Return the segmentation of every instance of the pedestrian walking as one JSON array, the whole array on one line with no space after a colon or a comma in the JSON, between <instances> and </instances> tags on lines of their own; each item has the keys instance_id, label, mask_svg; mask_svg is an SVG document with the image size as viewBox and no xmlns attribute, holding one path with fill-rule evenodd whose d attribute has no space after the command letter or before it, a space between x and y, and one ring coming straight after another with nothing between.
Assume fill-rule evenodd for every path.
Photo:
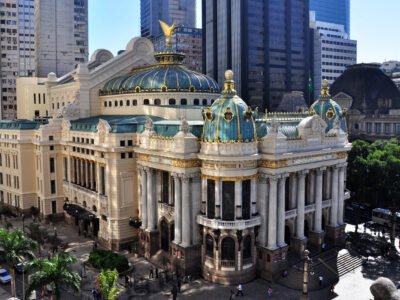
<instances>
[{"instance_id":1,"label":"pedestrian walking","mask_svg":"<svg viewBox=\"0 0 400 300\"><path fill-rule=\"evenodd\" d=\"M149 270L149 278L154 278L153 267L151 266Z\"/></svg>"},{"instance_id":2,"label":"pedestrian walking","mask_svg":"<svg viewBox=\"0 0 400 300\"><path fill-rule=\"evenodd\" d=\"M173 300L176 300L177 298L178 290L176 286L174 285L171 290L171 295L172 293Z\"/></svg>"},{"instance_id":3,"label":"pedestrian walking","mask_svg":"<svg viewBox=\"0 0 400 300\"><path fill-rule=\"evenodd\" d=\"M159 271L157 267L155 269L155 275L157 279L159 276Z\"/></svg>"},{"instance_id":4,"label":"pedestrian walking","mask_svg":"<svg viewBox=\"0 0 400 300\"><path fill-rule=\"evenodd\" d=\"M243 297L244 296L243 292L243 288L242 284L239 284L237 287L237 291L236 296L242 295L241 296Z\"/></svg>"},{"instance_id":5,"label":"pedestrian walking","mask_svg":"<svg viewBox=\"0 0 400 300\"><path fill-rule=\"evenodd\" d=\"M272 297L273 291L272 287L269 287L267 291L267 293L268 297Z\"/></svg>"},{"instance_id":6,"label":"pedestrian walking","mask_svg":"<svg viewBox=\"0 0 400 300\"><path fill-rule=\"evenodd\" d=\"M323 275L319 276L319 285L322 286L323 284L323 276L321 276Z\"/></svg>"},{"instance_id":7,"label":"pedestrian walking","mask_svg":"<svg viewBox=\"0 0 400 300\"><path fill-rule=\"evenodd\" d=\"M182 282L180 278L178 278L177 281L177 287L179 294L181 291L181 284Z\"/></svg>"}]
</instances>

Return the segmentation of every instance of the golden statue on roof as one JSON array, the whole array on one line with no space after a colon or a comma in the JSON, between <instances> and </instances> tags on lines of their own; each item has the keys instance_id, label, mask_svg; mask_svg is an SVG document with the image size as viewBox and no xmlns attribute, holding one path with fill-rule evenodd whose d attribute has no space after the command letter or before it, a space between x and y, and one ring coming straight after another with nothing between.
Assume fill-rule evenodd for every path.
<instances>
[{"instance_id":1,"label":"golden statue on roof","mask_svg":"<svg viewBox=\"0 0 400 300\"><path fill-rule=\"evenodd\" d=\"M166 48L171 48L172 46L172 36L176 28L176 26L177 25L173 24L171 26L160 20L159 21L160 25L163 31L164 35L166 39Z\"/></svg>"}]
</instances>

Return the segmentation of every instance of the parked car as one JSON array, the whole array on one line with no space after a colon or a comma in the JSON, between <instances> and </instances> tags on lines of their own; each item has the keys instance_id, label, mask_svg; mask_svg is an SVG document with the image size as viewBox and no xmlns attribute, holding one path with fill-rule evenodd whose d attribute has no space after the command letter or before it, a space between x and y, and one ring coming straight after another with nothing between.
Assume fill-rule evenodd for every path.
<instances>
[{"instance_id":1,"label":"parked car","mask_svg":"<svg viewBox=\"0 0 400 300\"><path fill-rule=\"evenodd\" d=\"M4 284L12 282L11 281L11 277L9 273L6 269L0 269L0 282Z\"/></svg>"}]
</instances>

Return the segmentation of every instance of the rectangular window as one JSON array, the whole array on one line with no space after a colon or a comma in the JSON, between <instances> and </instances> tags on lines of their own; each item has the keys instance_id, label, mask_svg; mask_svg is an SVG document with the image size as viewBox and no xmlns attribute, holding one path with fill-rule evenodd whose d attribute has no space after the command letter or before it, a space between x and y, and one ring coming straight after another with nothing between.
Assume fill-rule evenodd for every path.
<instances>
[{"instance_id":1,"label":"rectangular window","mask_svg":"<svg viewBox=\"0 0 400 300\"><path fill-rule=\"evenodd\" d=\"M33 97L34 95L34 104L36 104L36 93L34 93Z\"/></svg>"},{"instance_id":2,"label":"rectangular window","mask_svg":"<svg viewBox=\"0 0 400 300\"><path fill-rule=\"evenodd\" d=\"M49 136L49 141L53 141L54 139L54 137L53 136Z\"/></svg>"},{"instance_id":3,"label":"rectangular window","mask_svg":"<svg viewBox=\"0 0 400 300\"><path fill-rule=\"evenodd\" d=\"M400 135L400 123L396 123L395 126L395 133L398 135ZM1 165L1 155L0 157L0 167Z\"/></svg>"},{"instance_id":4,"label":"rectangular window","mask_svg":"<svg viewBox=\"0 0 400 300\"><path fill-rule=\"evenodd\" d=\"M50 184L51 182L51 194L55 194L56 192L56 184L55 180L51 180Z\"/></svg>"},{"instance_id":5,"label":"rectangular window","mask_svg":"<svg viewBox=\"0 0 400 300\"><path fill-rule=\"evenodd\" d=\"M381 132L381 123L375 123L375 132L376 134L380 134Z\"/></svg>"},{"instance_id":6,"label":"rectangular window","mask_svg":"<svg viewBox=\"0 0 400 300\"><path fill-rule=\"evenodd\" d=\"M245 180L243 181L242 182L242 218L245 219L250 219L251 215L251 180Z\"/></svg>"},{"instance_id":7,"label":"rectangular window","mask_svg":"<svg viewBox=\"0 0 400 300\"><path fill-rule=\"evenodd\" d=\"M3 173L0 173L0 184L3 185Z\"/></svg>"},{"instance_id":8,"label":"rectangular window","mask_svg":"<svg viewBox=\"0 0 400 300\"><path fill-rule=\"evenodd\" d=\"M385 134L390 134L391 132L391 124L389 123L385 123L384 126Z\"/></svg>"},{"instance_id":9,"label":"rectangular window","mask_svg":"<svg viewBox=\"0 0 400 300\"><path fill-rule=\"evenodd\" d=\"M125 140L121 140L120 142L120 146L123 147L125 146Z\"/></svg>"},{"instance_id":10,"label":"rectangular window","mask_svg":"<svg viewBox=\"0 0 400 300\"><path fill-rule=\"evenodd\" d=\"M128 146L133 146L133 140L128 140L127 142Z\"/></svg>"},{"instance_id":11,"label":"rectangular window","mask_svg":"<svg viewBox=\"0 0 400 300\"><path fill-rule=\"evenodd\" d=\"M235 218L235 182L233 181L223 181L222 184L222 220L233 221Z\"/></svg>"},{"instance_id":12,"label":"rectangular window","mask_svg":"<svg viewBox=\"0 0 400 300\"><path fill-rule=\"evenodd\" d=\"M54 199L52 202L52 214L56 214L57 212L57 207L56 202Z\"/></svg>"},{"instance_id":13,"label":"rectangular window","mask_svg":"<svg viewBox=\"0 0 400 300\"><path fill-rule=\"evenodd\" d=\"M68 181L68 161L66 157L64 157L64 180L67 181Z\"/></svg>"},{"instance_id":14,"label":"rectangular window","mask_svg":"<svg viewBox=\"0 0 400 300\"><path fill-rule=\"evenodd\" d=\"M100 171L101 185L101 191L100 191L102 195L105 195L106 190L105 189L105 167L101 166L103 167L100 167Z\"/></svg>"},{"instance_id":15,"label":"rectangular window","mask_svg":"<svg viewBox=\"0 0 400 300\"><path fill-rule=\"evenodd\" d=\"M55 171L55 162L53 157L51 157L50 160L50 173L54 173Z\"/></svg>"},{"instance_id":16,"label":"rectangular window","mask_svg":"<svg viewBox=\"0 0 400 300\"><path fill-rule=\"evenodd\" d=\"M211 179L207 179L207 218L212 219L216 218L215 217L215 181Z\"/></svg>"},{"instance_id":17,"label":"rectangular window","mask_svg":"<svg viewBox=\"0 0 400 300\"><path fill-rule=\"evenodd\" d=\"M161 202L164 203L168 204L169 202L169 173L165 171L162 171L162 189L161 198Z\"/></svg>"},{"instance_id":18,"label":"rectangular window","mask_svg":"<svg viewBox=\"0 0 400 300\"><path fill-rule=\"evenodd\" d=\"M120 153L121 159L125 159L126 158L126 154L124 153Z\"/></svg>"},{"instance_id":19,"label":"rectangular window","mask_svg":"<svg viewBox=\"0 0 400 300\"><path fill-rule=\"evenodd\" d=\"M368 122L366 124L367 129L367 133L372 133L372 123Z\"/></svg>"}]
</instances>

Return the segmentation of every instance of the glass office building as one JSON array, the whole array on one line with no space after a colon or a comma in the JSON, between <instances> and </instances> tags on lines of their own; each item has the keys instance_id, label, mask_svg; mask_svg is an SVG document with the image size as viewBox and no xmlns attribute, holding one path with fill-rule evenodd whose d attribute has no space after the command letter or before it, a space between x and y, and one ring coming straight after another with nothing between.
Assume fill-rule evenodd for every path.
<instances>
[{"instance_id":1,"label":"glass office building","mask_svg":"<svg viewBox=\"0 0 400 300\"><path fill-rule=\"evenodd\" d=\"M315 11L316 13L316 21L319 21L344 25L346 33L350 34L350 0L310 0L310 10Z\"/></svg>"},{"instance_id":2,"label":"glass office building","mask_svg":"<svg viewBox=\"0 0 400 300\"><path fill-rule=\"evenodd\" d=\"M158 37L163 34L159 24L159 19L169 24L182 25L186 27L196 27L196 21L195 0L140 0L141 18L141 36L150 38L151 39Z\"/></svg>"},{"instance_id":3,"label":"glass office building","mask_svg":"<svg viewBox=\"0 0 400 300\"><path fill-rule=\"evenodd\" d=\"M203 72L213 77L222 85L225 69L233 69L239 95L253 107L272 110L278 107L284 94L295 90L304 92L304 96L308 99L309 57L309 11L308 0L228 0L224 1L214 0L202 0L203 48Z\"/></svg>"}]
</instances>

